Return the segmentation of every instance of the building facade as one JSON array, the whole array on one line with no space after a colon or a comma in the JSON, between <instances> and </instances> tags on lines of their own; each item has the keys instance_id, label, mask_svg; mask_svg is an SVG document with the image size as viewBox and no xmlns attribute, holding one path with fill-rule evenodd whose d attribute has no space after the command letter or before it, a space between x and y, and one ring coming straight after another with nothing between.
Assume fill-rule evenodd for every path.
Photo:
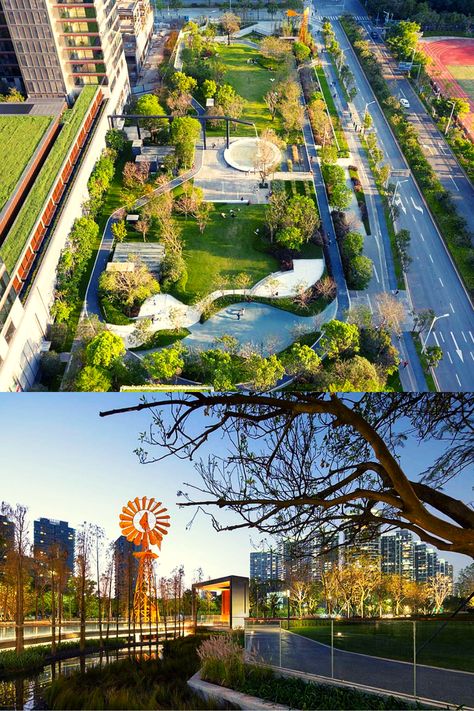
<instances>
[{"instance_id":1,"label":"building facade","mask_svg":"<svg viewBox=\"0 0 474 711\"><path fill-rule=\"evenodd\" d=\"M11 87L23 92L25 91L23 80L19 64L17 58L1 1L0 2L0 93L6 93Z\"/></svg>"},{"instance_id":2,"label":"building facade","mask_svg":"<svg viewBox=\"0 0 474 711\"><path fill-rule=\"evenodd\" d=\"M285 569L282 554L273 550L261 552L250 552L250 579L261 582L282 581L285 579Z\"/></svg>"},{"instance_id":3,"label":"building facade","mask_svg":"<svg viewBox=\"0 0 474 711\"><path fill-rule=\"evenodd\" d=\"M153 34L154 22L153 8L149 0L119 0L117 6L119 17L125 56L131 84L137 83L144 64Z\"/></svg>"},{"instance_id":4,"label":"building facade","mask_svg":"<svg viewBox=\"0 0 474 711\"><path fill-rule=\"evenodd\" d=\"M74 572L75 543L75 530L69 526L68 522L64 521L53 520L45 518L41 518L34 521L34 552L35 556L46 555L56 546L64 553L67 567L70 573Z\"/></svg>"},{"instance_id":5,"label":"building facade","mask_svg":"<svg viewBox=\"0 0 474 711\"><path fill-rule=\"evenodd\" d=\"M90 84L101 84L113 97L117 86L121 92L125 87L124 78L127 74L116 4L110 0L66 0L62 1L48 0L0 0L0 16L4 18L28 98L35 99L73 97L84 86Z\"/></svg>"},{"instance_id":6,"label":"building facade","mask_svg":"<svg viewBox=\"0 0 474 711\"><path fill-rule=\"evenodd\" d=\"M15 528L14 523L5 516L0 514L0 566L6 562L8 550L13 546L15 537Z\"/></svg>"},{"instance_id":7,"label":"building facade","mask_svg":"<svg viewBox=\"0 0 474 711\"><path fill-rule=\"evenodd\" d=\"M133 603L133 597L138 571L138 560L133 554L140 551L141 547L132 543L124 536L120 536L114 543L114 572L115 596L118 601L122 613L128 612Z\"/></svg>"},{"instance_id":8,"label":"building facade","mask_svg":"<svg viewBox=\"0 0 474 711\"><path fill-rule=\"evenodd\" d=\"M413 539L413 534L405 529L391 533L382 535L380 539L381 563L382 572L386 574L396 574L410 580L415 580L415 555L416 545Z\"/></svg>"}]
</instances>

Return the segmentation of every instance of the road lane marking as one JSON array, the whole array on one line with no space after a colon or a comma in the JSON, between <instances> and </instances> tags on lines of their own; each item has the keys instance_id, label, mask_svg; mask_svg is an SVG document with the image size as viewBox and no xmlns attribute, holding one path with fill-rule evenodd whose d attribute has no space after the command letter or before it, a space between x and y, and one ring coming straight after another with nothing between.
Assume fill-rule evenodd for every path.
<instances>
[{"instance_id":1,"label":"road lane marking","mask_svg":"<svg viewBox=\"0 0 474 711\"><path fill-rule=\"evenodd\" d=\"M454 335L452 331L450 331L451 336L453 341L454 342L457 355L458 355L462 362L464 362L463 355L461 350L458 345Z\"/></svg>"},{"instance_id":2,"label":"road lane marking","mask_svg":"<svg viewBox=\"0 0 474 711\"><path fill-rule=\"evenodd\" d=\"M474 337L471 331L469 331L469 334L472 341L474 344Z\"/></svg>"},{"instance_id":3,"label":"road lane marking","mask_svg":"<svg viewBox=\"0 0 474 711\"><path fill-rule=\"evenodd\" d=\"M429 257L432 263L434 264L434 261L430 253L429 252Z\"/></svg>"},{"instance_id":4,"label":"road lane marking","mask_svg":"<svg viewBox=\"0 0 474 711\"><path fill-rule=\"evenodd\" d=\"M442 333L443 332L440 332L440 336L444 344L445 340L444 337Z\"/></svg>"},{"instance_id":5,"label":"road lane marking","mask_svg":"<svg viewBox=\"0 0 474 711\"><path fill-rule=\"evenodd\" d=\"M456 374L456 378L458 383L460 387L462 387L459 377L456 372L455 376Z\"/></svg>"},{"instance_id":6,"label":"road lane marking","mask_svg":"<svg viewBox=\"0 0 474 711\"><path fill-rule=\"evenodd\" d=\"M373 265L373 270L375 274L377 282L381 283L380 282L377 271L374 263Z\"/></svg>"},{"instance_id":7,"label":"road lane marking","mask_svg":"<svg viewBox=\"0 0 474 711\"><path fill-rule=\"evenodd\" d=\"M440 347L439 344L438 338L437 337L436 332L433 331L433 336L438 347Z\"/></svg>"},{"instance_id":8,"label":"road lane marking","mask_svg":"<svg viewBox=\"0 0 474 711\"><path fill-rule=\"evenodd\" d=\"M415 209L423 214L423 208L415 203L412 196L410 196L411 201Z\"/></svg>"},{"instance_id":9,"label":"road lane marking","mask_svg":"<svg viewBox=\"0 0 474 711\"><path fill-rule=\"evenodd\" d=\"M444 286L443 282L440 277L438 277L442 287L444 288Z\"/></svg>"},{"instance_id":10,"label":"road lane marking","mask_svg":"<svg viewBox=\"0 0 474 711\"><path fill-rule=\"evenodd\" d=\"M449 176L452 181L453 182L455 187L458 192L459 190L459 189L453 177L451 176Z\"/></svg>"},{"instance_id":11,"label":"road lane marking","mask_svg":"<svg viewBox=\"0 0 474 711\"><path fill-rule=\"evenodd\" d=\"M466 343L467 343L467 339L463 331L461 331L461 333Z\"/></svg>"},{"instance_id":12,"label":"road lane marking","mask_svg":"<svg viewBox=\"0 0 474 711\"><path fill-rule=\"evenodd\" d=\"M455 311L451 302L449 302L449 305L451 309L453 314L455 313Z\"/></svg>"},{"instance_id":13,"label":"road lane marking","mask_svg":"<svg viewBox=\"0 0 474 711\"><path fill-rule=\"evenodd\" d=\"M448 350L447 353L450 363L453 364L453 361L449 352Z\"/></svg>"},{"instance_id":14,"label":"road lane marking","mask_svg":"<svg viewBox=\"0 0 474 711\"><path fill-rule=\"evenodd\" d=\"M474 353L473 355L472 351L470 351L470 354L473 361L474 361Z\"/></svg>"}]
</instances>

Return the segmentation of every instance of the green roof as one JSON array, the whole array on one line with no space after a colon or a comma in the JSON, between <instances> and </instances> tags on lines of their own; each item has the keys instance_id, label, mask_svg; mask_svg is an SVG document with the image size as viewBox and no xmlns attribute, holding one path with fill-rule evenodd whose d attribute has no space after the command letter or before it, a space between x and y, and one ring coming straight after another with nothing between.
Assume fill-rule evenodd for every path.
<instances>
[{"instance_id":1,"label":"green roof","mask_svg":"<svg viewBox=\"0 0 474 711\"><path fill-rule=\"evenodd\" d=\"M94 96L98 90L98 86L88 86L83 88L73 107L65 111L61 120L62 128L54 143L52 148L2 245L0 249L0 257L4 262L8 271L12 273L23 250L38 217L53 186L59 171L72 145Z\"/></svg>"},{"instance_id":2,"label":"green roof","mask_svg":"<svg viewBox=\"0 0 474 711\"><path fill-rule=\"evenodd\" d=\"M52 120L52 116L0 115L0 158L2 169L0 176L0 212L4 207L6 203L12 195L17 184L24 170L28 164Z\"/></svg>"}]
</instances>

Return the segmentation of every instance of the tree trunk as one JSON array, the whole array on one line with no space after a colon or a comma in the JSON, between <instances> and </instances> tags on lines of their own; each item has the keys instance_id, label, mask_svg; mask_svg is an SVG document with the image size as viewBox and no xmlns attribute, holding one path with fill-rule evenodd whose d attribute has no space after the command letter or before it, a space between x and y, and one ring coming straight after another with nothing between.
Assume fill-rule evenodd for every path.
<instances>
[{"instance_id":1,"label":"tree trunk","mask_svg":"<svg viewBox=\"0 0 474 711\"><path fill-rule=\"evenodd\" d=\"M51 573L51 649L53 656L56 652L56 597L55 582L54 571L52 568Z\"/></svg>"}]
</instances>

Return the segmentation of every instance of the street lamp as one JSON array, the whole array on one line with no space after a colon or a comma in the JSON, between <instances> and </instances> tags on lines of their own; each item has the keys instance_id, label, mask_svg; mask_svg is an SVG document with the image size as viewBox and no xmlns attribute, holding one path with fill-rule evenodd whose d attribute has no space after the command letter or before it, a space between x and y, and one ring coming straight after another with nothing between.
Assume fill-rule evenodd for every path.
<instances>
[{"instance_id":1,"label":"street lamp","mask_svg":"<svg viewBox=\"0 0 474 711\"><path fill-rule=\"evenodd\" d=\"M440 316L434 316L434 317L432 321L427 335L423 345L422 348L422 353L426 352L425 351L427 342L433 327L436 321L449 316L451 314L447 313Z\"/></svg>"},{"instance_id":2,"label":"street lamp","mask_svg":"<svg viewBox=\"0 0 474 711\"><path fill-rule=\"evenodd\" d=\"M287 589L286 593L287 597L287 627L289 631L290 619L290 589Z\"/></svg>"},{"instance_id":3,"label":"street lamp","mask_svg":"<svg viewBox=\"0 0 474 711\"><path fill-rule=\"evenodd\" d=\"M452 120L453 115L456 104L454 101L448 101L449 104L452 104L452 108L449 119L448 120L445 131L445 135L447 135L449 128L450 124Z\"/></svg>"},{"instance_id":4,"label":"street lamp","mask_svg":"<svg viewBox=\"0 0 474 711\"><path fill-rule=\"evenodd\" d=\"M402 183L404 183L408 182L408 179L400 181L401 180L397 180L394 192L390 203L390 207L393 207L397 194L399 187Z\"/></svg>"},{"instance_id":5,"label":"street lamp","mask_svg":"<svg viewBox=\"0 0 474 711\"><path fill-rule=\"evenodd\" d=\"M366 102L365 106L364 111L362 122L362 128L365 134L365 123L366 117L368 114L368 107L373 104L378 103L374 100L369 102Z\"/></svg>"}]
</instances>

